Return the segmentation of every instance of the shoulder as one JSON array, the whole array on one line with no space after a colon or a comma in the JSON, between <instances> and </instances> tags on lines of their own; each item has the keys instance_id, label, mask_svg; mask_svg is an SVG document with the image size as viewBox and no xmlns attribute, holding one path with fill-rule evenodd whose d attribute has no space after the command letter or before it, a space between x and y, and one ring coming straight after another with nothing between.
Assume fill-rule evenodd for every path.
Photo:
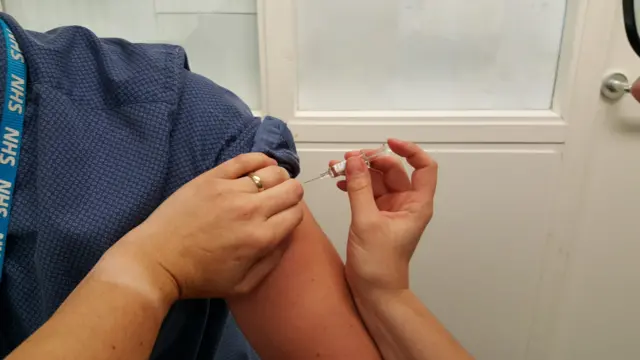
<instances>
[{"instance_id":1,"label":"shoulder","mask_svg":"<svg viewBox=\"0 0 640 360\"><path fill-rule=\"evenodd\" d=\"M201 151L202 162L205 168L211 168L242 153L253 152L262 152L278 160L279 164L288 170L291 176L297 176L300 170L299 161L292 135L286 124L281 120L268 116L263 119L254 116L248 106L232 92L216 84L208 79L184 69L181 76L182 82L175 120L176 129L187 128L191 134L196 134L198 144Z\"/></svg>"},{"instance_id":2,"label":"shoulder","mask_svg":"<svg viewBox=\"0 0 640 360\"><path fill-rule=\"evenodd\" d=\"M159 124L167 122L173 149L182 149L185 154L184 159L194 164L197 172L202 172L242 153L251 152L263 152L275 158L295 177L299 172L299 163L292 137L285 123L269 116L263 120L254 117L248 106L232 92L208 79L189 71L185 52L181 47L167 44L135 44L122 39L100 38L86 28L75 26L57 28L44 33L26 31L10 16L2 13L1 18L7 22L16 36L26 58L30 84L38 87L37 91L62 99L85 110L101 110L117 112L118 116L130 119L139 119L139 113L144 110L145 114L156 111L155 122ZM163 104L162 108L152 104ZM159 108L168 110L160 113Z\"/></svg>"},{"instance_id":3,"label":"shoulder","mask_svg":"<svg viewBox=\"0 0 640 360\"><path fill-rule=\"evenodd\" d=\"M80 26L67 26L53 29L44 33L29 31L22 28L18 22L7 14L1 14L1 18L8 24L15 36L25 56L30 84L53 91L84 107L94 109L107 108L112 109L138 103L163 102L170 103L176 101L180 72L186 65L186 56L182 47L165 44L138 44L129 42L123 39L101 38L88 29Z\"/></svg>"}]
</instances>

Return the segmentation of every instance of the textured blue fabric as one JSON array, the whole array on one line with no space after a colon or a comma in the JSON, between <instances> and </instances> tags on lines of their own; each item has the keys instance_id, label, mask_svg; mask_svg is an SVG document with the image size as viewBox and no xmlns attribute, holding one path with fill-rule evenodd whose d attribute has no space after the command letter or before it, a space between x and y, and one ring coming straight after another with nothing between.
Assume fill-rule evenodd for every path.
<instances>
[{"instance_id":1,"label":"textured blue fabric","mask_svg":"<svg viewBox=\"0 0 640 360\"><path fill-rule=\"evenodd\" d=\"M262 151L277 159L295 177L299 171L299 164L290 132L281 121L269 117L263 122L253 117L248 107L231 92L187 70L186 56L179 46L134 44L118 39L100 39L88 30L80 27L65 27L45 33L26 32L9 16L1 14L14 33L27 59L29 88L22 153L7 244L7 255L0 290L0 357L4 356L46 321L110 246L149 215L162 201L182 185L203 172L239 154L251 151ZM164 322L152 355L152 359L213 359L228 312L223 300L181 301L174 306ZM6 61L3 47L0 51L0 83L4 83Z\"/></svg>"},{"instance_id":2,"label":"textured blue fabric","mask_svg":"<svg viewBox=\"0 0 640 360\"><path fill-rule=\"evenodd\" d=\"M218 351L215 356L214 360L260 360L259 356L249 344L239 328L233 317L229 316L225 325L224 331L220 342Z\"/></svg>"}]
</instances>

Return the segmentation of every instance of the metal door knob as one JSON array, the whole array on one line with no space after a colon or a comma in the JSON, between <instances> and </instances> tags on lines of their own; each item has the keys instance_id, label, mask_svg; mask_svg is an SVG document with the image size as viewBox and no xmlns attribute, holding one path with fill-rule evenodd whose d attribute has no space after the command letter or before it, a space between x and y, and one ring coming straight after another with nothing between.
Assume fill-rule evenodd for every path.
<instances>
[{"instance_id":1,"label":"metal door knob","mask_svg":"<svg viewBox=\"0 0 640 360\"><path fill-rule=\"evenodd\" d=\"M606 77L603 81L601 87L601 93L604 98L614 101L618 100L628 93L631 93L633 85L629 83L628 78L624 74L620 73L613 73ZM636 96L633 97L640 101Z\"/></svg>"}]
</instances>

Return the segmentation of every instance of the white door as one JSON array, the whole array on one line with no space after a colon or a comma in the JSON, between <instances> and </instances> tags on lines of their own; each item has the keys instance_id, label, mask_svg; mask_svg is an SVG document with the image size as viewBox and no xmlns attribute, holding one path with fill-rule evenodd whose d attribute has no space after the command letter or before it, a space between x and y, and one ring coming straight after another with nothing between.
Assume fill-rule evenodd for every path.
<instances>
[{"instance_id":1,"label":"white door","mask_svg":"<svg viewBox=\"0 0 640 360\"><path fill-rule=\"evenodd\" d=\"M633 58L623 39L618 0L241 0L4 0L5 8L27 27L40 30L63 24L83 24L103 36L121 36L137 41L165 41L185 44L194 68L241 95L259 113L274 115L288 121L296 139L303 164L302 181L313 176L348 149L376 146L391 136L419 142L438 159L441 168L436 214L413 261L412 285L418 294L479 360L525 360L603 358L631 358L634 318L632 303L638 304L640 290L625 282L632 279L636 246L633 240L634 214L640 215L633 186L640 176L633 154L640 154L640 134L631 127L616 127L620 111L640 117L640 105L626 100L612 106L599 99L599 82L609 65L627 70L629 76L640 76L640 61ZM305 197L322 226L342 253L349 220L348 203L329 181L307 184ZM609 357L616 350L627 357ZM623 66L637 66L635 72Z\"/></svg>"},{"instance_id":2,"label":"white door","mask_svg":"<svg viewBox=\"0 0 640 360\"><path fill-rule=\"evenodd\" d=\"M607 101L594 94L601 80L608 74L622 72L632 80L640 77L640 59L632 50L626 38L623 24L621 0L595 2L587 16L589 22L601 25L591 30L590 40L584 42L582 52L594 54L592 59L582 59L587 63L579 68L576 96L572 103L576 115L583 123L576 129L571 129L567 144L565 162L576 172L566 176L573 189L565 188L572 198L573 215L563 217L572 227L567 243L568 271L565 286L562 293L552 348L552 360L640 359L640 245L640 103L628 95L617 101Z\"/></svg>"},{"instance_id":3,"label":"white door","mask_svg":"<svg viewBox=\"0 0 640 360\"><path fill-rule=\"evenodd\" d=\"M627 99L615 106L600 100L600 81L610 66L622 66L625 58L640 69L640 62L633 57L624 37L619 0L563 1L527 0L437 1L424 0L270 1L264 15L267 102L269 112L288 120L296 138L303 161L303 179L310 178L332 158L339 158L344 150L377 145L391 135L419 142L441 163L436 214L413 261L412 287L478 359L640 359L633 345L640 313L630 316L640 295L640 280L626 288L633 293L623 297L624 284L640 271L632 272L634 258L640 260L640 245L631 241L640 238L634 220L640 213L640 195L633 197L640 164L629 165L640 151L640 130L619 125L618 111L626 112L626 121L640 120L640 106ZM306 197L324 229L342 251L349 221L347 200L329 182L306 185ZM607 215L598 222L599 212ZM623 246L605 248L618 242ZM640 76L639 70L628 75Z\"/></svg>"}]
</instances>

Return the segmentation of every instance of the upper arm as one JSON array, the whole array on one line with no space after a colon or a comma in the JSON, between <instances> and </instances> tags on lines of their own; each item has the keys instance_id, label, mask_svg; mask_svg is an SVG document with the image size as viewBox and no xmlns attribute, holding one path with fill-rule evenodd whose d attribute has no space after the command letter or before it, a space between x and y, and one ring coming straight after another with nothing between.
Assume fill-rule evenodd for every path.
<instances>
[{"instance_id":1,"label":"upper arm","mask_svg":"<svg viewBox=\"0 0 640 360\"><path fill-rule=\"evenodd\" d=\"M280 264L255 291L245 297L228 300L229 305L237 322L248 339L264 360L308 359L321 356L332 359L379 359L378 354L359 317L352 301L344 275L343 265L337 253L306 207L303 221L290 236L290 244ZM190 154L184 154L197 163L200 172L245 152L262 152L274 158L294 177L299 173L299 162L291 133L283 122L267 117L261 122L253 117L249 109L236 96L206 79L185 71L185 83L173 133L175 141L188 140L193 144Z\"/></svg>"},{"instance_id":2,"label":"upper arm","mask_svg":"<svg viewBox=\"0 0 640 360\"><path fill-rule=\"evenodd\" d=\"M334 248L313 218L305 205L305 216L303 221L290 236L291 242L279 265L255 291L248 295L228 301L231 310L240 327L255 349L264 360L308 359L318 357L332 359L379 359L378 351L362 323L353 303L344 275L342 262Z\"/></svg>"}]
</instances>

